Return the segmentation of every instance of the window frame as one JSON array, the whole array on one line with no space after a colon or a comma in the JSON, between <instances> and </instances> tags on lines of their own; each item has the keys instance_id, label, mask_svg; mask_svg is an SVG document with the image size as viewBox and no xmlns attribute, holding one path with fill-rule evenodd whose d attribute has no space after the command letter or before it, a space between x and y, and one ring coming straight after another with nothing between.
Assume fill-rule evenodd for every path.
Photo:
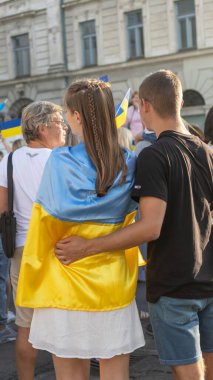
<instances>
[{"instance_id":1,"label":"window frame","mask_svg":"<svg viewBox=\"0 0 213 380\"><path fill-rule=\"evenodd\" d=\"M97 45L97 41L96 24L96 20L94 19L90 19L92 20L87 20L79 23L80 27L80 32L82 49L82 53L83 67L86 67L97 66L98 62ZM87 24L85 23L90 23L93 22L94 24L94 26L95 32L84 35L83 32L83 25ZM84 42L87 40L89 40L89 57L90 63L86 62L85 46ZM95 40L95 49L92 47ZM95 50L95 56L93 55L93 51ZM95 61L95 63L92 62Z\"/></svg>"},{"instance_id":2,"label":"window frame","mask_svg":"<svg viewBox=\"0 0 213 380\"><path fill-rule=\"evenodd\" d=\"M201 93L196 90L192 89L188 89L183 91L183 99L184 101L183 108L192 107L198 107L205 106L205 100ZM188 98L192 98L191 99L189 102Z\"/></svg>"},{"instance_id":3,"label":"window frame","mask_svg":"<svg viewBox=\"0 0 213 380\"><path fill-rule=\"evenodd\" d=\"M15 35L11 36L12 40L13 53L15 68L15 77L18 78L27 77L31 75L31 69L30 50L30 46L29 33L23 33ZM23 36L27 36L27 39L28 45L20 47L16 47L16 40ZM27 62L27 67L24 55L27 51L27 57L28 61ZM26 65L26 69L25 71L25 67ZM21 56L21 61L20 59Z\"/></svg>"},{"instance_id":4,"label":"window frame","mask_svg":"<svg viewBox=\"0 0 213 380\"><path fill-rule=\"evenodd\" d=\"M189 12L185 14L179 15L178 12L178 5L179 1L175 1L176 13L177 34L178 44L178 50L180 51L184 51L193 50L197 49L197 33L196 20L196 16L195 1L194 4L194 11ZM185 34L186 44L188 46L184 47L182 45L182 38L181 20L185 20L186 36ZM193 43L193 28L191 20L194 20L195 26L196 35L195 42L195 46Z\"/></svg>"},{"instance_id":5,"label":"window frame","mask_svg":"<svg viewBox=\"0 0 213 380\"><path fill-rule=\"evenodd\" d=\"M144 28L143 17L143 13L142 9L135 9L137 10L133 10L126 12L125 13L126 28L127 42L127 59L130 60L139 59L144 57L144 50L145 52L144 43ZM132 25L128 25L128 16L132 13L139 13L140 11L141 17L141 21L140 25L139 23ZM130 39L130 35L129 31L133 31L132 30L134 31L135 43L135 48L134 46L135 52L136 53L133 57L131 54Z\"/></svg>"}]
</instances>

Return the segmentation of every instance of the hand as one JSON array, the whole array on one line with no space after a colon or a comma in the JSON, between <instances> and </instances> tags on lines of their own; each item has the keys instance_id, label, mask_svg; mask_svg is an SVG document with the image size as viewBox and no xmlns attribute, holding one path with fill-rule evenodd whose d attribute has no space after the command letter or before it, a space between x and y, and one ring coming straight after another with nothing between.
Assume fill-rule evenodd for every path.
<instances>
[{"instance_id":1,"label":"hand","mask_svg":"<svg viewBox=\"0 0 213 380\"><path fill-rule=\"evenodd\" d=\"M79 260L87 256L86 252L87 240L83 238L73 235L68 237L57 242L55 246L55 254L56 256L59 260L61 262L65 265L69 265L69 264Z\"/></svg>"},{"instance_id":2,"label":"hand","mask_svg":"<svg viewBox=\"0 0 213 380\"><path fill-rule=\"evenodd\" d=\"M2 137L2 131L0 129L0 139L3 143L5 140L6 139Z\"/></svg>"},{"instance_id":3,"label":"hand","mask_svg":"<svg viewBox=\"0 0 213 380\"><path fill-rule=\"evenodd\" d=\"M135 136L135 144L136 144L140 141L142 141L142 132L140 133Z\"/></svg>"}]
</instances>

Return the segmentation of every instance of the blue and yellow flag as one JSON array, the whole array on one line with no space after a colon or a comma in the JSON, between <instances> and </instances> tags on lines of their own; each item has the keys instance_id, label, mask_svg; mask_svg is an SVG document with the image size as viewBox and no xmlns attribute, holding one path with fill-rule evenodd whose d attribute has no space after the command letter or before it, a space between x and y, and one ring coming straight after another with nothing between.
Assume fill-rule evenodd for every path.
<instances>
[{"instance_id":1,"label":"blue and yellow flag","mask_svg":"<svg viewBox=\"0 0 213 380\"><path fill-rule=\"evenodd\" d=\"M15 119L4 122L0 122L0 128L2 136L2 138L7 138L18 135L22 134L21 119L17 118L19 119Z\"/></svg>"},{"instance_id":2,"label":"blue and yellow flag","mask_svg":"<svg viewBox=\"0 0 213 380\"><path fill-rule=\"evenodd\" d=\"M108 75L103 75L99 77L99 79L106 83L108 86L109 87L111 87L109 80Z\"/></svg>"},{"instance_id":3,"label":"blue and yellow flag","mask_svg":"<svg viewBox=\"0 0 213 380\"><path fill-rule=\"evenodd\" d=\"M71 148L67 147L55 149L47 162L36 201L34 205L28 234L24 251L19 279L17 298L17 305L33 308L46 307L60 308L70 310L85 310L96 311L111 310L123 307L131 303L135 295L138 272L138 248L125 251L107 252L87 257L66 266L61 263L54 254L54 248L57 241L70 235L77 235L88 239L108 234L130 224L134 219L136 204L130 197L134 179L135 163L136 159L134 153L124 149L125 158L128 170L125 183L120 185L121 174L120 172L106 195L102 197L97 197L95 189L96 179L96 170L87 153L83 143Z\"/></svg>"},{"instance_id":4,"label":"blue and yellow flag","mask_svg":"<svg viewBox=\"0 0 213 380\"><path fill-rule=\"evenodd\" d=\"M119 128L124 124L126 120L128 107L131 89L129 88L124 98L115 108L115 116L116 124L117 128ZM109 82L108 75L104 75L98 78L103 81L110 87L111 87L110 83Z\"/></svg>"},{"instance_id":5,"label":"blue and yellow flag","mask_svg":"<svg viewBox=\"0 0 213 380\"><path fill-rule=\"evenodd\" d=\"M119 128L125 123L127 115L128 106L129 102L130 94L131 89L129 88L124 98L120 104L116 106L116 112L115 116L116 124L117 128Z\"/></svg>"}]
</instances>

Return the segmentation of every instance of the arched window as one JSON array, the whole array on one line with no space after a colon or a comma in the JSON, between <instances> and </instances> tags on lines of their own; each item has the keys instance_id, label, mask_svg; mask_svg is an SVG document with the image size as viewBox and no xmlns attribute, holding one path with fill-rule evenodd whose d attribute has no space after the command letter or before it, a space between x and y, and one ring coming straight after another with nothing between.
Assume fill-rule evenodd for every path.
<instances>
[{"instance_id":1,"label":"arched window","mask_svg":"<svg viewBox=\"0 0 213 380\"><path fill-rule=\"evenodd\" d=\"M29 104L34 101L28 98L22 98L20 99L16 100L11 106L8 112L8 113L11 118L12 119L17 118L21 118L22 114L22 110Z\"/></svg>"},{"instance_id":2,"label":"arched window","mask_svg":"<svg viewBox=\"0 0 213 380\"><path fill-rule=\"evenodd\" d=\"M194 90L187 90L183 92L183 97L184 103L183 107L187 107L200 106L205 105L205 103L204 99L200 93Z\"/></svg>"}]
</instances>

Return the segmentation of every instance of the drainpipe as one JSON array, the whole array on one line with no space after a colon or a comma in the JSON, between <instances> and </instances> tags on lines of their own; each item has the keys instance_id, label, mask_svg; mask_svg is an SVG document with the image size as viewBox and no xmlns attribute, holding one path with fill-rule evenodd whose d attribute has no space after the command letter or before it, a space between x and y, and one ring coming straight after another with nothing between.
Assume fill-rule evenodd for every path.
<instances>
[{"instance_id":1,"label":"drainpipe","mask_svg":"<svg viewBox=\"0 0 213 380\"><path fill-rule=\"evenodd\" d=\"M60 4L61 20L62 39L63 48L64 64L64 68L66 73L68 71L68 67L67 50L67 43L66 34L65 17L65 10L63 6L64 4L64 0L60 0ZM64 79L65 83L65 87L67 88L69 84L69 80L67 75L65 73Z\"/></svg>"}]
</instances>

